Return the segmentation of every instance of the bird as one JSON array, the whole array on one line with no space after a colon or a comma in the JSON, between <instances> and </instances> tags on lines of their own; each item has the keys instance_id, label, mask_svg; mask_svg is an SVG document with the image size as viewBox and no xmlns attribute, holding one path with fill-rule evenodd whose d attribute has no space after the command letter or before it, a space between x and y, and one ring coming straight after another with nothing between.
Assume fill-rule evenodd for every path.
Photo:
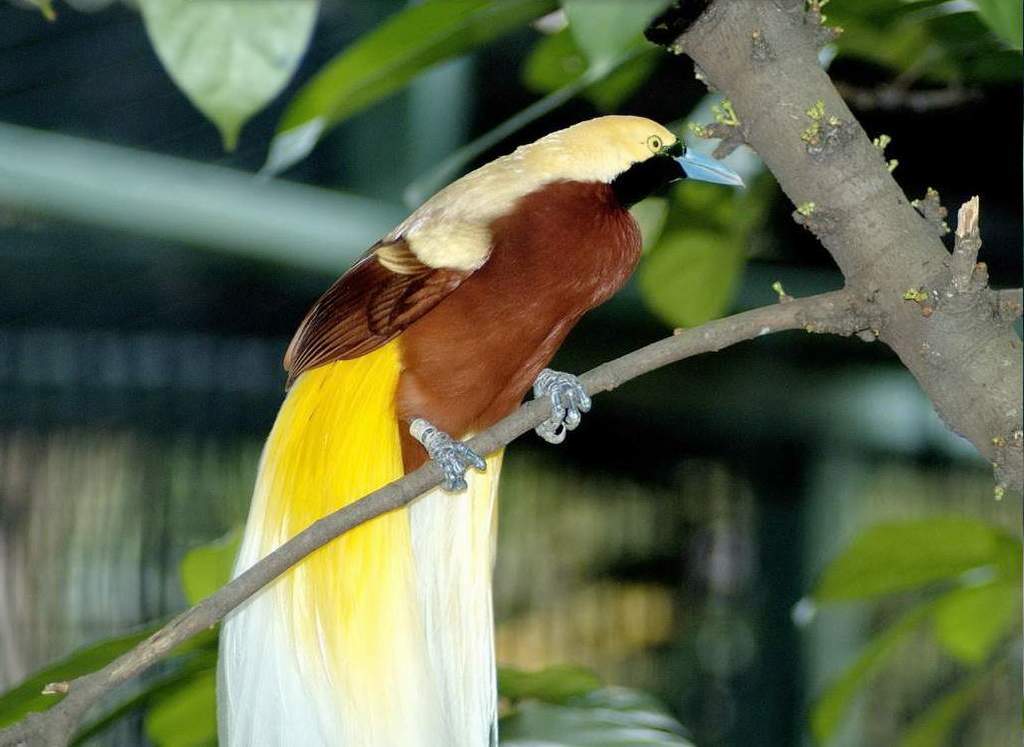
<instances>
[{"instance_id":1,"label":"bird","mask_svg":"<svg viewBox=\"0 0 1024 747\"><path fill-rule=\"evenodd\" d=\"M405 507L365 522L310 555L233 611L221 631L217 686L220 743L226 747L291 745L345 747L483 747L497 744L497 697L491 590L496 538L496 494L503 452L478 456L463 441L514 411L529 392L550 400L551 414L536 433L556 444L578 425L591 400L574 375L545 368L578 319L624 286L641 256L641 233L628 208L683 177L739 186L741 179L723 165L689 150L669 129L643 116L609 115L576 123L495 159L441 189L366 252L319 298L299 326L286 352L287 393L264 447L237 563L236 576L313 522L432 460L444 475L443 484Z\"/></svg>"}]
</instances>

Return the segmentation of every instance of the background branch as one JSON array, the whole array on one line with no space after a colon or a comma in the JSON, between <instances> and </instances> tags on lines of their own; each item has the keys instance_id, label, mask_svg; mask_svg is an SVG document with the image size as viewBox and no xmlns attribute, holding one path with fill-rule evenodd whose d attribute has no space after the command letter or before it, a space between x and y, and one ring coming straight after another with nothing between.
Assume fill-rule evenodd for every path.
<instances>
[{"instance_id":1,"label":"background branch","mask_svg":"<svg viewBox=\"0 0 1024 747\"><path fill-rule=\"evenodd\" d=\"M206 630L294 564L339 535L382 514L401 507L440 483L440 473L431 462L410 474L317 521L209 597L176 617L159 631L100 670L68 682L50 683L45 692L67 695L50 710L32 715L0 732L0 747L19 745L66 746L85 713L109 691L147 669L185 641ZM597 367L579 377L590 395L609 391L634 378L674 362L774 332L793 329L847 335L872 327L871 305L857 301L855 295L843 290L800 299L790 299L773 306L753 310L685 330ZM549 402L535 399L468 442L480 454L491 454L549 417Z\"/></svg>"},{"instance_id":2,"label":"background branch","mask_svg":"<svg viewBox=\"0 0 1024 747\"><path fill-rule=\"evenodd\" d=\"M1021 342L1007 318L994 312L984 264L965 268L963 258L978 249L962 242L960 254L953 256L945 248L931 225L915 211L891 174L884 157L852 115L818 60L818 45L832 39L835 33L821 25L821 16L805 11L804 0L753 2L746 0L714 0L694 22L692 2L679 2L655 22L648 34L693 58L704 80L727 96L739 120L736 133L760 155L794 205L801 205L801 222L818 237L840 267L849 290L874 305L879 339L892 348L929 396L941 418L953 430L969 439L994 466L998 484L1020 490L1024 479L1024 454L1020 437L1024 391ZM977 204L964 215L977 216Z\"/></svg>"}]
</instances>

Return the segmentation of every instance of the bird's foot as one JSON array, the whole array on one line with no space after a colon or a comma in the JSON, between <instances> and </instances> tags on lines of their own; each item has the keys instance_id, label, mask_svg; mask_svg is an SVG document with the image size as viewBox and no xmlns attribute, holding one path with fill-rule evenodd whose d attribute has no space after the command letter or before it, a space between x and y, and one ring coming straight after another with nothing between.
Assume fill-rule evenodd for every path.
<instances>
[{"instance_id":1,"label":"bird's foot","mask_svg":"<svg viewBox=\"0 0 1024 747\"><path fill-rule=\"evenodd\" d=\"M485 460L462 442L454 439L422 418L417 418L411 422L409 432L426 450L431 460L439 466L443 474L442 487L446 492L461 492L468 487L464 476L470 467L483 471L486 466Z\"/></svg>"},{"instance_id":2,"label":"bird's foot","mask_svg":"<svg viewBox=\"0 0 1024 747\"><path fill-rule=\"evenodd\" d=\"M557 444L564 441L567 431L575 429L579 425L582 413L588 412L591 407L591 400L578 378L571 374L545 369L538 375L533 387L535 398L548 397L551 403L551 416L535 428L535 432L548 443Z\"/></svg>"}]
</instances>

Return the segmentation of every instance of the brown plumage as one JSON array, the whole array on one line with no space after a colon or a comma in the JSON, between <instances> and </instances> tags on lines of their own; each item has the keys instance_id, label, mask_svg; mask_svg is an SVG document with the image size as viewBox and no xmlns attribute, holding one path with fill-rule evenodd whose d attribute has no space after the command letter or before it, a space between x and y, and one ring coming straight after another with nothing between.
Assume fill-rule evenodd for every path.
<instances>
[{"instance_id":1,"label":"brown plumage","mask_svg":"<svg viewBox=\"0 0 1024 747\"><path fill-rule=\"evenodd\" d=\"M656 123L632 117L610 117L586 122L550 136L486 166L443 190L370 250L319 299L300 326L285 356L290 383L307 370L338 360L360 357L399 336L402 366L397 395L404 464L408 471L424 463L426 452L407 432L410 420L424 418L458 439L492 424L514 409L580 317L624 285L639 259L641 239L637 225L611 185L615 178L676 139Z\"/></svg>"}]
</instances>

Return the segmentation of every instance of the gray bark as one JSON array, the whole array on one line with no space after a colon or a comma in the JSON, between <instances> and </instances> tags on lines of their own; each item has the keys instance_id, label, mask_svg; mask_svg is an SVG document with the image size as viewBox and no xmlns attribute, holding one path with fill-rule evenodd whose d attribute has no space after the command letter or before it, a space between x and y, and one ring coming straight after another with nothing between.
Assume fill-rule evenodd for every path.
<instances>
[{"instance_id":1,"label":"gray bark","mask_svg":"<svg viewBox=\"0 0 1024 747\"><path fill-rule=\"evenodd\" d=\"M993 465L998 485L1020 490L1024 473L1022 453L1022 347L998 295L989 289L984 264L975 265L980 238L963 252L947 252L934 226L916 211L891 175L881 153L855 119L818 61L818 45L831 37L815 12L805 12L803 0L716 0L675 42L674 48L692 57L706 81L730 100L739 120L738 133L762 158L788 197L806 213L801 219L834 257L853 296L872 307L878 339L887 344L922 386L947 426L972 442Z\"/></svg>"}]
</instances>

